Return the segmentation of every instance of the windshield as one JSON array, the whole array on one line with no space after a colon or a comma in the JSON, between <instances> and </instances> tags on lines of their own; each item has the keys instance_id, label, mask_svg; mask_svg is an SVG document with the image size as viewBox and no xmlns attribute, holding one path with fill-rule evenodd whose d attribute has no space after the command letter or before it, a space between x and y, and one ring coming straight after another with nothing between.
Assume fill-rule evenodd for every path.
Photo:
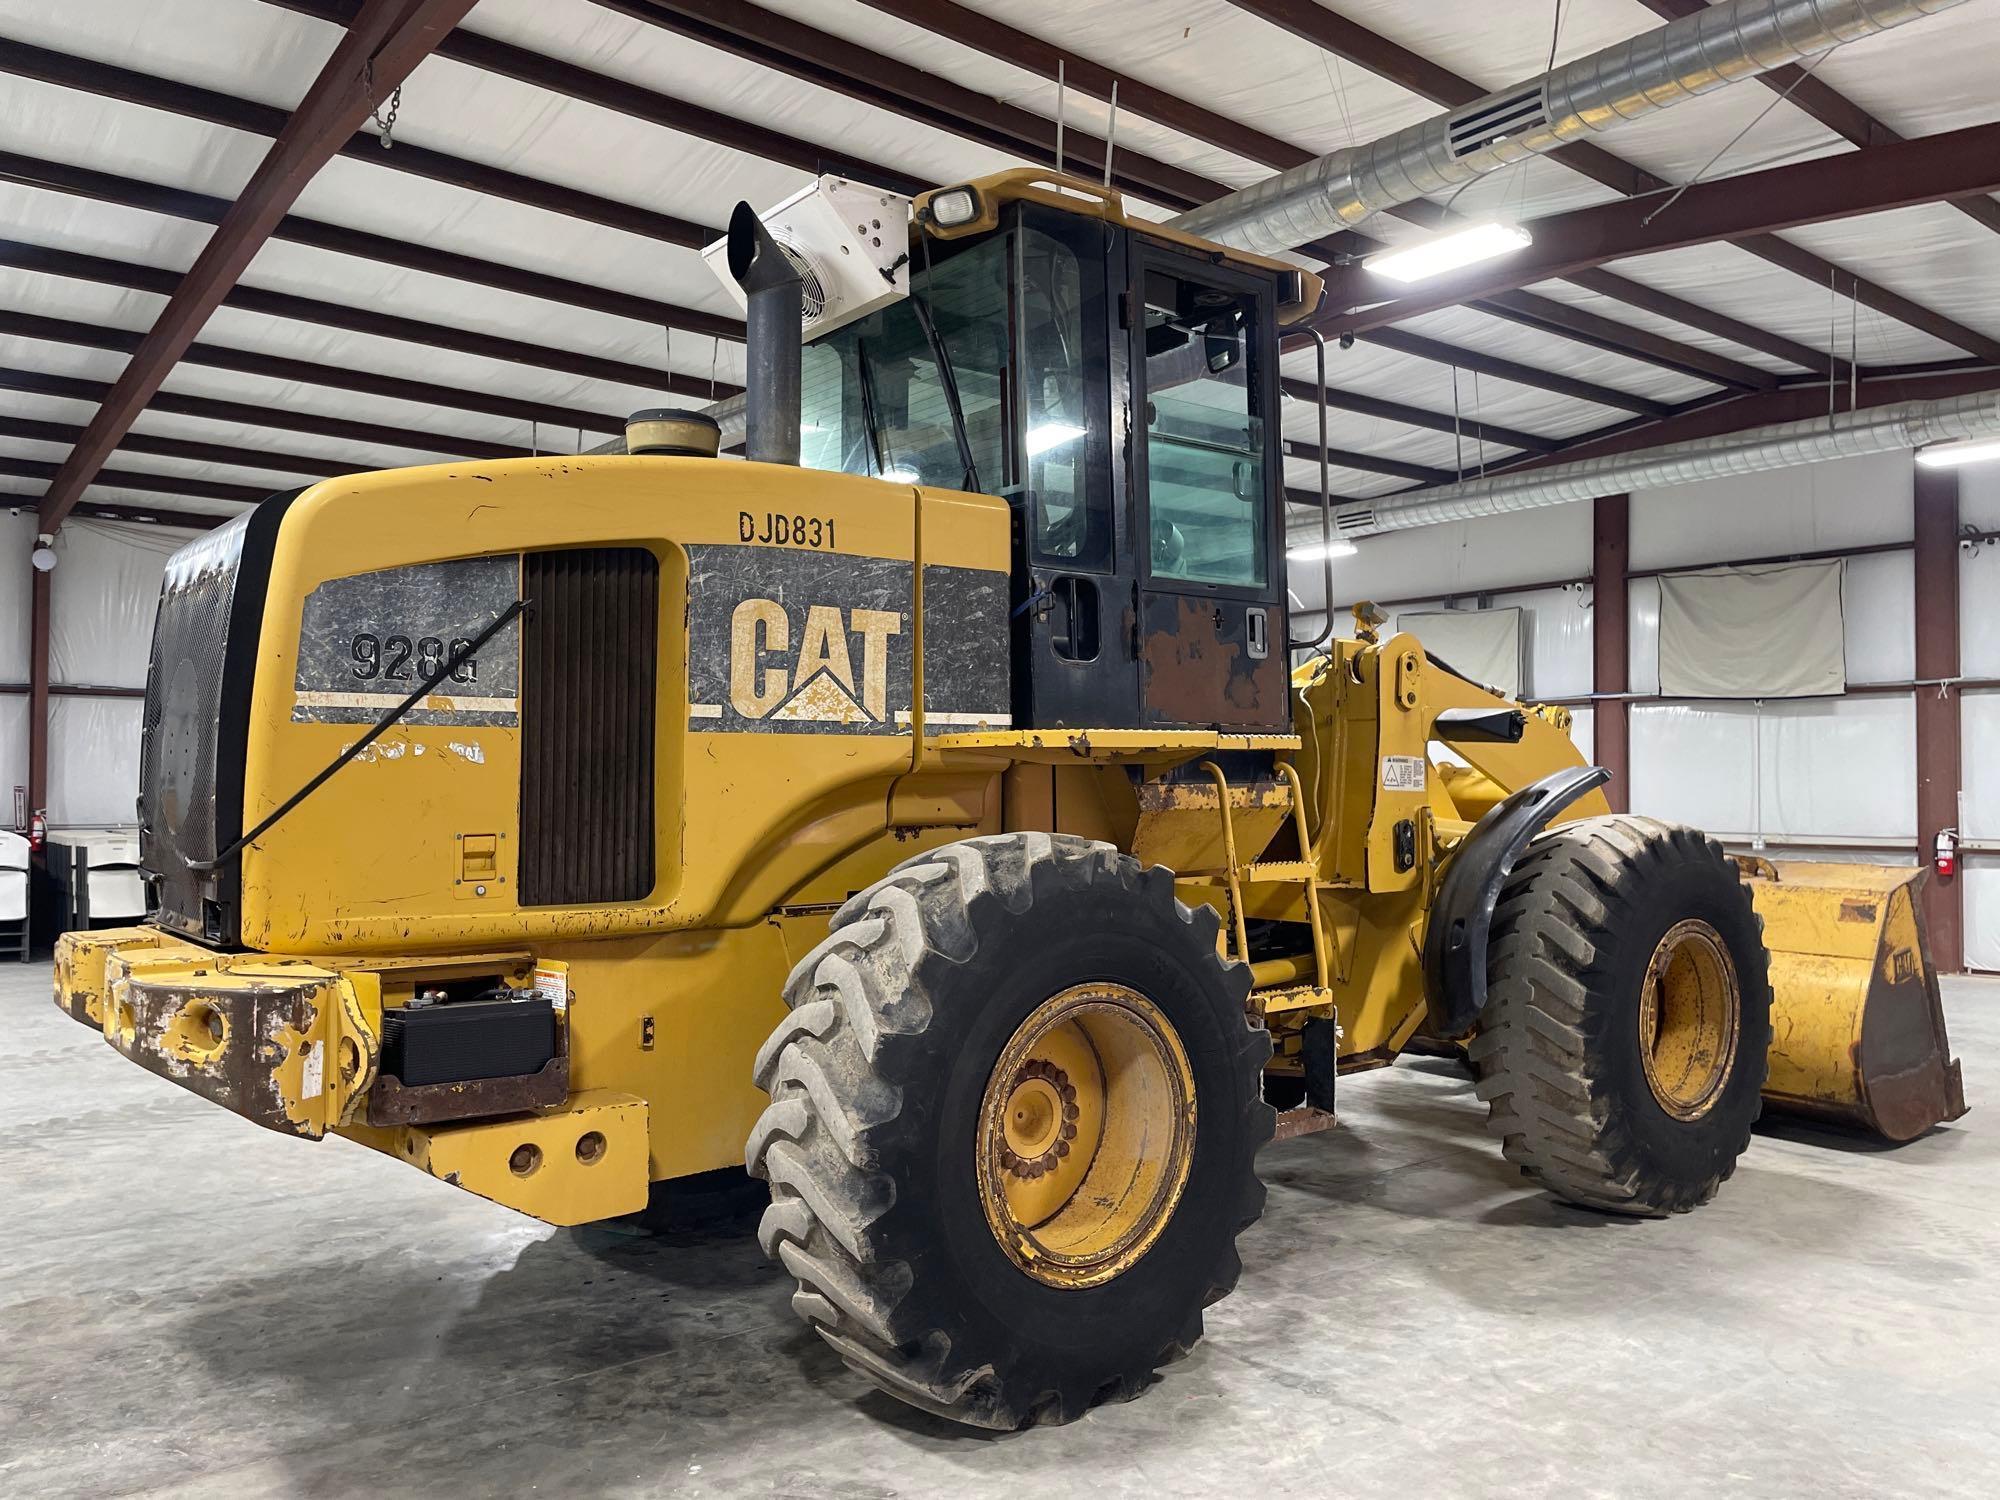
<instances>
[{"instance_id":1,"label":"windshield","mask_svg":"<svg viewBox=\"0 0 2000 1500\"><path fill-rule=\"evenodd\" d=\"M973 484L958 443L944 379L923 326L922 311L927 309L952 367L978 487L995 494L1005 482L1006 405L1008 349L1005 238L997 236L971 244L913 276L911 295L803 347L801 463L811 467L957 489Z\"/></svg>"}]
</instances>

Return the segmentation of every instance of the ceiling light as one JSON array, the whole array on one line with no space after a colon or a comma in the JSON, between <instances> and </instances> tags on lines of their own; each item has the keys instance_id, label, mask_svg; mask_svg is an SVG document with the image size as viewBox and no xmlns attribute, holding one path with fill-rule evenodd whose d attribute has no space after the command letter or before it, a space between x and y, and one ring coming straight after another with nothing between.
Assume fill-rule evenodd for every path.
<instances>
[{"instance_id":1,"label":"ceiling light","mask_svg":"<svg viewBox=\"0 0 2000 1500\"><path fill-rule=\"evenodd\" d=\"M1288 559L1302 562L1319 561L1329 558L1355 555L1357 551L1355 544L1343 539L1324 543L1315 541L1288 549L1286 555Z\"/></svg>"},{"instance_id":2,"label":"ceiling light","mask_svg":"<svg viewBox=\"0 0 2000 1500\"><path fill-rule=\"evenodd\" d=\"M1517 252L1532 243L1532 237L1525 229L1496 222L1484 222L1418 243L1389 250L1365 259L1362 264L1370 272L1407 284L1429 279L1478 262Z\"/></svg>"},{"instance_id":3,"label":"ceiling light","mask_svg":"<svg viewBox=\"0 0 2000 1500\"><path fill-rule=\"evenodd\" d=\"M45 532L37 536L37 543L31 554L31 562L34 569L41 572L49 572L57 566L58 556L53 547L54 536Z\"/></svg>"},{"instance_id":4,"label":"ceiling light","mask_svg":"<svg viewBox=\"0 0 2000 1500\"><path fill-rule=\"evenodd\" d=\"M1915 456L1918 464L1928 467L1948 467L2000 459L2000 438L1983 438L1956 441L1926 446L1918 449Z\"/></svg>"},{"instance_id":5,"label":"ceiling light","mask_svg":"<svg viewBox=\"0 0 2000 1500\"><path fill-rule=\"evenodd\" d=\"M913 470L902 467L892 467L881 470L879 478L893 483L915 485L921 483L921 476Z\"/></svg>"},{"instance_id":6,"label":"ceiling light","mask_svg":"<svg viewBox=\"0 0 2000 1500\"><path fill-rule=\"evenodd\" d=\"M1030 427L1025 443L1029 457L1037 456L1076 440L1085 435L1085 428L1063 423L1052 423Z\"/></svg>"}]
</instances>

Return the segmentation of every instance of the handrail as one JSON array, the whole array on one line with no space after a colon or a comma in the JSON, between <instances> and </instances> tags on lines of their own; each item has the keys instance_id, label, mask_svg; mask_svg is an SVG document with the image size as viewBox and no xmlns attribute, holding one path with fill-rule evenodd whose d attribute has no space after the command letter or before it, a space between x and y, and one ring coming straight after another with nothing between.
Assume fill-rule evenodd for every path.
<instances>
[{"instance_id":1,"label":"handrail","mask_svg":"<svg viewBox=\"0 0 2000 1500\"><path fill-rule=\"evenodd\" d=\"M1329 604L1333 595L1333 529L1330 504L1330 461L1328 455L1327 379L1326 374L1327 342L1324 333L1308 325L1300 330L1315 340L1320 482L1320 507L1323 578L1323 604ZM1308 640L1292 639L1288 625L1287 634L1288 650L1315 649L1327 643L1333 635L1333 617L1328 609L1319 633ZM1280 528L1289 548L1289 525ZM1285 504L1281 499L1281 514Z\"/></svg>"}]
</instances>

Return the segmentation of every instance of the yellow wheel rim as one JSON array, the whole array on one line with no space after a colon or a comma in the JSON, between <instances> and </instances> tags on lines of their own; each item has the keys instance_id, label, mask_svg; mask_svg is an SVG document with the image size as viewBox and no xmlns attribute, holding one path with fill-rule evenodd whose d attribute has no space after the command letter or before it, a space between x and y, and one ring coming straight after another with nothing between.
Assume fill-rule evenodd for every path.
<instances>
[{"instance_id":1,"label":"yellow wheel rim","mask_svg":"<svg viewBox=\"0 0 2000 1500\"><path fill-rule=\"evenodd\" d=\"M1103 1284L1125 1271L1148 1251L1172 1216L1192 1167L1196 1120L1193 1078L1182 1043L1161 1010L1136 991L1113 983L1075 986L1042 1003L1015 1031L995 1064L983 1095L976 1148L980 1193L990 1230L1012 1261L1030 1275L1051 1286L1078 1288Z\"/></svg>"},{"instance_id":2,"label":"yellow wheel rim","mask_svg":"<svg viewBox=\"0 0 2000 1500\"><path fill-rule=\"evenodd\" d=\"M1640 1004L1639 1043L1647 1081L1658 1103L1670 1115L1685 1122L1701 1118L1713 1106L1732 1071L1741 1032L1741 989L1735 965L1718 931L1705 921L1690 919L1676 924L1662 937L1649 963Z\"/></svg>"}]
</instances>

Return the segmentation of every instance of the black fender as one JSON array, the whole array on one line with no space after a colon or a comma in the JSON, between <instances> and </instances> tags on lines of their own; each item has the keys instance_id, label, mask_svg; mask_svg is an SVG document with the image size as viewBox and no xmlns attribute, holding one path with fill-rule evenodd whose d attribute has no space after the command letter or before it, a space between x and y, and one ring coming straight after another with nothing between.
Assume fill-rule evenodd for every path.
<instances>
[{"instance_id":1,"label":"black fender","mask_svg":"<svg viewBox=\"0 0 2000 1500\"><path fill-rule=\"evenodd\" d=\"M1500 893L1520 853L1549 822L1573 802L1611 779L1603 767L1586 766L1561 769L1509 795L1482 817L1448 859L1430 910L1424 946L1424 982L1431 1031L1444 1038L1468 1032L1483 1008L1487 997L1487 958L1490 927Z\"/></svg>"}]
</instances>

